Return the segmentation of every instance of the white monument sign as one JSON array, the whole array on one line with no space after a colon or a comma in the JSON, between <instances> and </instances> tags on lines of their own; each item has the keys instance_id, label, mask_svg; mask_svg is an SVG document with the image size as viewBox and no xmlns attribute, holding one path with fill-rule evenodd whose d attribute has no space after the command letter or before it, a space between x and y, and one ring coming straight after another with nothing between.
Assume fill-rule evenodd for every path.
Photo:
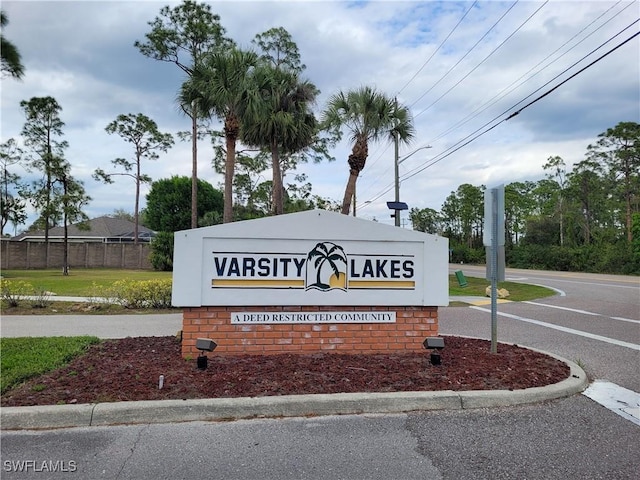
<instances>
[{"instance_id":1,"label":"white monument sign","mask_svg":"<svg viewBox=\"0 0 640 480\"><path fill-rule=\"evenodd\" d=\"M184 307L201 306L338 305L401 305L448 306L448 238L412 231L322 210L316 210L175 232L172 305ZM235 317L234 323L250 322L250 317Z\"/></svg>"}]
</instances>

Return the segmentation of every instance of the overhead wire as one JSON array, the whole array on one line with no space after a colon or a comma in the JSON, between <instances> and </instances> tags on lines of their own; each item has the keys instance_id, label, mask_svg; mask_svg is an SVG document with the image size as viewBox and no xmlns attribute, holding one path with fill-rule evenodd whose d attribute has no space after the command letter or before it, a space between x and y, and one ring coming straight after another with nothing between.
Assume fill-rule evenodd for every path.
<instances>
[{"instance_id":1,"label":"overhead wire","mask_svg":"<svg viewBox=\"0 0 640 480\"><path fill-rule=\"evenodd\" d=\"M494 23L482 36L458 61L455 65L454 65L423 94L408 107L410 108L414 105L434 88L474 50L505 17L514 7L518 4L519 0L515 0L511 5ZM414 80L422 69L426 66L437 51L441 48L454 32L468 14L477 3L477 0L464 14L433 54L400 90L399 93ZM370 168L377 163L387 150L390 147L387 145L384 149L369 166ZM377 183L378 179L382 175L378 175L366 188L370 188Z\"/></svg>"},{"instance_id":2,"label":"overhead wire","mask_svg":"<svg viewBox=\"0 0 640 480\"><path fill-rule=\"evenodd\" d=\"M527 78L523 81L520 81L527 75L533 71L571 42L616 6L623 1L619 0L617 3L608 9L583 28L568 40L509 85L456 123L427 142L434 143L454 130L462 126L483 112L520 86L529 81L539 74L554 63L558 61L605 26L632 5L631 3L622 9L562 54Z\"/></svg>"},{"instance_id":3,"label":"overhead wire","mask_svg":"<svg viewBox=\"0 0 640 480\"><path fill-rule=\"evenodd\" d=\"M575 77L594 65L639 35L639 31L622 42L570 76L561 82L533 100L518 110L512 113L507 117L464 143L459 144L492 122L488 123L465 138L449 149L451 151L447 153L414 171L408 173L401 179L404 181L420 173L429 167L439 162L462 148L478 138L492 130L499 125L513 118L518 115L524 110L541 100ZM521 100L517 105L525 100ZM531 95L524 98L530 98Z\"/></svg>"},{"instance_id":4,"label":"overhead wire","mask_svg":"<svg viewBox=\"0 0 640 480\"><path fill-rule=\"evenodd\" d=\"M634 25L640 22L640 18L636 20L620 31L583 56L561 72L545 83L501 114L495 117L492 121L507 113L508 111L513 109L528 99L563 75L593 54L605 46Z\"/></svg>"},{"instance_id":5,"label":"overhead wire","mask_svg":"<svg viewBox=\"0 0 640 480\"><path fill-rule=\"evenodd\" d=\"M511 109L515 108L521 103L525 101L532 96L538 91L548 85L562 75L596 51L598 50L618 36L637 22L637 21L631 24L613 37L608 40L573 64L551 80L541 87L540 87L522 100L511 107ZM512 86L533 70L543 63L552 56L573 40L588 28L605 15L613 8L618 5L622 1L618 1L617 3L608 9L591 22L570 39L546 57L535 66L530 69L517 80L511 84ZM579 45L609 22L619 15L628 8L632 5L630 4L622 9L595 30L592 32L579 42L577 43L559 57L555 59L533 75L513 88L506 93L508 93L517 87L528 81L534 77L541 71L545 69L549 66L554 63ZM468 122L472 118L475 118L480 112L485 110L491 105L495 103L490 100L488 105L484 108L480 107L481 111L471 115L471 118L468 116L460 122L439 135L436 140L449 133L456 127ZM472 136L484 128L491 123L507 113L510 109L497 116L461 140L452 147L449 148L454 148L458 143L463 142L468 138ZM502 45L518 31L526 23L539 11L541 7L537 10L510 35L500 44ZM414 170L410 171L407 175L403 180L410 178L414 175L422 171L421 167L426 164L423 164L417 167L416 167L419 171ZM384 193L376 195L374 199L367 202L369 204L383 194L388 192L393 187L393 183L384 188ZM497 47L494 51L475 67L472 71L479 67L488 57L496 51L500 47ZM383 175L379 175L372 184L370 184L368 189L376 183ZM486 133L493 128L492 128L481 134L482 135ZM433 139L427 143L432 143L435 141ZM448 153L446 149L443 153L444 154ZM500 96L502 92L497 96L501 98ZM472 72L469 72L468 76ZM503 96L507 94L503 94Z\"/></svg>"},{"instance_id":6,"label":"overhead wire","mask_svg":"<svg viewBox=\"0 0 640 480\"><path fill-rule=\"evenodd\" d=\"M396 94L396 96L400 94L417 76L426 66L430 61L442 47L454 32L468 14L479 1L476 0L466 11L446 37L431 55L416 72L404 85ZM377 163L388 149L388 144L381 153L377 157L369 166L371 167Z\"/></svg>"},{"instance_id":7,"label":"overhead wire","mask_svg":"<svg viewBox=\"0 0 640 480\"><path fill-rule=\"evenodd\" d=\"M429 57L408 81L397 91L396 96L401 94L404 90L419 74L428 64L433 58L441 49L447 41L451 36L457 29L462 22L475 6L479 2L476 0L464 13L452 29ZM388 144L381 153L377 157L373 162L370 162L369 167L371 167L377 163L388 149Z\"/></svg>"},{"instance_id":8,"label":"overhead wire","mask_svg":"<svg viewBox=\"0 0 640 480\"><path fill-rule=\"evenodd\" d=\"M540 90L540 88L529 95L509 109L485 124L446 150L428 163L421 166L404 175L400 181L405 181L415 176L430 167L438 163L502 124L518 115L523 111L552 93L559 88L586 70L602 60L638 36L640 32L637 32L597 58L555 86L522 107L505 118L479 133L478 132L488 126L498 118L504 115L510 110L520 104ZM369 204L377 200L390 191L394 187L392 185L366 202ZM601 48L622 32L620 32L602 44L588 55ZM637 23L640 19L638 19L622 31L626 30L631 26Z\"/></svg>"},{"instance_id":9,"label":"overhead wire","mask_svg":"<svg viewBox=\"0 0 640 480\"><path fill-rule=\"evenodd\" d=\"M547 4L549 0L547 0L537 9L506 38L488 55L484 59L462 78L428 107L418 114L414 116L414 119L436 103L452 90L478 68L511 38L543 8ZM504 18L515 6L519 0L516 0L484 34L465 54L456 64L452 67L428 90L412 104L412 106L436 86L440 82L467 56L475 49L478 45ZM391 167L389 167L383 172L376 176L374 180L365 187L365 191L376 185L380 178L384 177ZM468 9L458 23L445 39L445 42L461 22L467 15L471 9ZM378 157L370 166L374 166L377 162L388 149L388 144ZM419 70L403 87L401 91L413 80L422 68L426 65L427 61ZM442 41L441 46L445 43Z\"/></svg>"},{"instance_id":10,"label":"overhead wire","mask_svg":"<svg viewBox=\"0 0 640 480\"><path fill-rule=\"evenodd\" d=\"M397 93L396 95L399 95L418 75L441 49L469 13L475 6L479 2L476 0L466 11L453 28L449 33L434 51L431 55L422 65L416 72L403 86Z\"/></svg>"},{"instance_id":11,"label":"overhead wire","mask_svg":"<svg viewBox=\"0 0 640 480\"><path fill-rule=\"evenodd\" d=\"M447 71L444 75L443 75L426 91L412 103L409 106L410 109L412 107L417 103L432 90L441 83L444 78L450 73L473 51L506 16L515 6L520 0L516 0L500 17L484 34L481 38L477 40L475 44L451 67Z\"/></svg>"},{"instance_id":12,"label":"overhead wire","mask_svg":"<svg viewBox=\"0 0 640 480\"><path fill-rule=\"evenodd\" d=\"M523 107L506 118L505 121L509 120L514 117L520 114L524 110L530 106L536 103L575 77L601 60L639 35L640 35L640 32L637 32L626 40L609 51L600 57L578 71L557 85L527 104ZM640 20L636 20L635 24Z\"/></svg>"},{"instance_id":13,"label":"overhead wire","mask_svg":"<svg viewBox=\"0 0 640 480\"><path fill-rule=\"evenodd\" d=\"M519 31L544 7L550 2L547 0L538 8L523 22L509 35L472 69L452 86L441 95L428 106L414 116L414 119L421 115L432 107L437 103L467 78L484 63L495 53L509 40Z\"/></svg>"}]
</instances>

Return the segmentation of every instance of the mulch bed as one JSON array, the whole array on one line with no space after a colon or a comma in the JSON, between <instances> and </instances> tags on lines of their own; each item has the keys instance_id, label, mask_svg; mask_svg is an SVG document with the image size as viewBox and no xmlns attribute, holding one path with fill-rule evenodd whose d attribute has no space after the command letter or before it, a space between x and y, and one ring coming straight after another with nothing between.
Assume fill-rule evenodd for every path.
<instances>
[{"instance_id":1,"label":"mulch bed","mask_svg":"<svg viewBox=\"0 0 640 480\"><path fill-rule=\"evenodd\" d=\"M1 406L23 406L170 399L182 399L352 392L378 392L460 390L512 390L543 386L559 382L569 376L569 367L554 358L513 345L498 344L498 354L490 354L490 341L446 336L441 365L430 365L428 352L388 354L293 354L222 356L208 353L208 367L205 371L196 369L196 359L185 360L181 357L179 341L174 337L139 337L105 341L90 347L87 353L72 360L67 366L28 381L3 395L0 400ZM160 375L164 376L164 388L158 389Z\"/></svg>"}]
</instances>

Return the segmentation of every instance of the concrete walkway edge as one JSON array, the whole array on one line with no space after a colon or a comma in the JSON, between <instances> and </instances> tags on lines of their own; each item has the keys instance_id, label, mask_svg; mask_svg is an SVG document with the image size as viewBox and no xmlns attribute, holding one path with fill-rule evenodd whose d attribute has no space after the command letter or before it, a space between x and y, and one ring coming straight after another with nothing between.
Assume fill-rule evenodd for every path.
<instances>
[{"instance_id":1,"label":"concrete walkway edge","mask_svg":"<svg viewBox=\"0 0 640 480\"><path fill-rule=\"evenodd\" d=\"M577 364L552 354L536 350L563 361L570 367L569 378L549 386L510 391L506 390L413 392L351 393L252 397L178 400L110 402L106 403L50 406L4 407L0 410L0 428L4 430L43 429L131 424L143 424L200 421L218 421L255 418L313 416L347 414L378 414L433 410L454 410L518 405L546 401L570 396L583 391L588 385L587 375Z\"/></svg>"}]
</instances>

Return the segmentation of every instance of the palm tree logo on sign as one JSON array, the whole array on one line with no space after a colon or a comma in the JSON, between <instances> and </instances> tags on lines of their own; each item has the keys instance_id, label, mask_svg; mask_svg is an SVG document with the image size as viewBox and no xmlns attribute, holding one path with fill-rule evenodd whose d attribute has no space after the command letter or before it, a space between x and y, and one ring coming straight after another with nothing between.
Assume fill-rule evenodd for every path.
<instances>
[{"instance_id":1,"label":"palm tree logo on sign","mask_svg":"<svg viewBox=\"0 0 640 480\"><path fill-rule=\"evenodd\" d=\"M306 267L305 290L316 289L323 291L327 291L335 289L347 291L347 257L342 247L330 242L322 242L317 244L307 255Z\"/></svg>"}]
</instances>

